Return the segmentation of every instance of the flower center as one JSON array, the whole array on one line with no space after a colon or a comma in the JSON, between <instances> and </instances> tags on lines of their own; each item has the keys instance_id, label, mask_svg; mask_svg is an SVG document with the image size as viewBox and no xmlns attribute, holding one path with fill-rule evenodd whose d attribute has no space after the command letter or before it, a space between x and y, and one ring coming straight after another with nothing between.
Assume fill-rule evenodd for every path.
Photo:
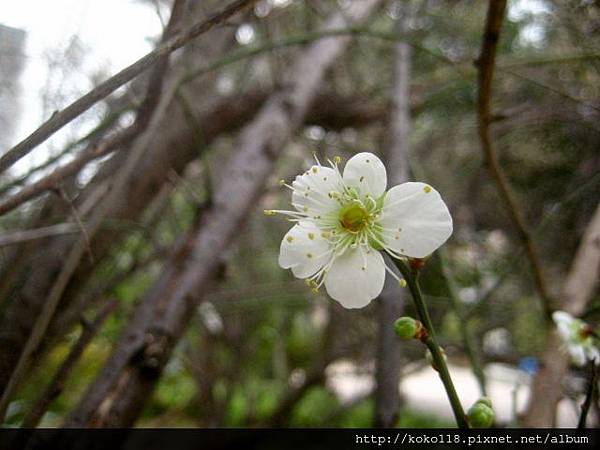
<instances>
[{"instance_id":1,"label":"flower center","mask_svg":"<svg viewBox=\"0 0 600 450\"><path fill-rule=\"evenodd\" d=\"M353 233L359 232L367 226L368 226L370 219L370 215L366 208L359 202L352 202L342 208L339 214L339 221L341 226L346 230Z\"/></svg>"}]
</instances>

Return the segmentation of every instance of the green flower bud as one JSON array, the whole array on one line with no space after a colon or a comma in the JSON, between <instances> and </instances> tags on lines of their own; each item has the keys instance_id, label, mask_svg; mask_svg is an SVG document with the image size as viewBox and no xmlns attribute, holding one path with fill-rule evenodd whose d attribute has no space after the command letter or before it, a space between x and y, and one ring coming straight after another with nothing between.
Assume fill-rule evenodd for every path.
<instances>
[{"instance_id":1,"label":"green flower bud","mask_svg":"<svg viewBox=\"0 0 600 450\"><path fill-rule=\"evenodd\" d=\"M420 322L410 317L401 317L395 321L394 326L395 332L400 339L407 340L414 338L421 327Z\"/></svg>"},{"instance_id":2,"label":"green flower bud","mask_svg":"<svg viewBox=\"0 0 600 450\"><path fill-rule=\"evenodd\" d=\"M494 411L493 411L490 399L486 397L482 397L472 405L467 414L469 423L472 428L489 428L493 425L495 417Z\"/></svg>"},{"instance_id":3,"label":"green flower bud","mask_svg":"<svg viewBox=\"0 0 600 450\"><path fill-rule=\"evenodd\" d=\"M478 403L482 403L486 405L491 408L492 408L492 403L490 398L485 396L483 396L477 400Z\"/></svg>"}]
</instances>

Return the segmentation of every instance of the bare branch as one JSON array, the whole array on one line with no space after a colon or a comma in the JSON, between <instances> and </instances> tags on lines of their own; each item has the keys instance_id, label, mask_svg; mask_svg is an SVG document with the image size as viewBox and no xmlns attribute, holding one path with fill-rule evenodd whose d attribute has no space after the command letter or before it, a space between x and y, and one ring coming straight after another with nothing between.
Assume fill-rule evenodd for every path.
<instances>
[{"instance_id":1,"label":"bare branch","mask_svg":"<svg viewBox=\"0 0 600 450\"><path fill-rule=\"evenodd\" d=\"M87 222L86 233L73 245L66 256L64 264L46 297L40 314L36 319L31 332L16 365L11 371L6 385L0 385L1 396L0 401L0 420L3 419L11 397L27 368L32 354L39 346L57 309L59 303L73 275L79 266L83 255L90 247L90 240L99 230L107 216L119 201L121 193L125 190L130 179L142 157L149 147L169 106L177 91L180 77L168 86L165 92L161 95L150 116L147 127L149 131L139 137L135 142L123 165L108 185L108 190L100 203L96 205ZM152 77L161 83L150 87L162 91L162 82L165 68L158 66ZM155 92L148 92L147 96L155 96ZM175 6L181 8L181 2L176 2ZM179 18L181 12L173 11ZM165 58L167 54L161 55L159 59Z\"/></svg>"},{"instance_id":2,"label":"bare branch","mask_svg":"<svg viewBox=\"0 0 600 450\"><path fill-rule=\"evenodd\" d=\"M169 39L154 50L126 68L116 74L59 112L55 114L30 135L0 157L0 174L4 172L10 167L61 128L86 111L95 104L152 66L164 57L181 47L191 40L203 34L225 21L231 16L244 10L254 4L258 0L236 0L222 10L213 14L203 21L192 26L187 30Z\"/></svg>"},{"instance_id":3,"label":"bare branch","mask_svg":"<svg viewBox=\"0 0 600 450\"><path fill-rule=\"evenodd\" d=\"M54 236L68 234L76 234L81 230L77 224L69 223L62 223L56 225L28 230L21 230L7 233L0 235L0 247L12 245L28 241Z\"/></svg>"},{"instance_id":4,"label":"bare branch","mask_svg":"<svg viewBox=\"0 0 600 450\"><path fill-rule=\"evenodd\" d=\"M511 220L518 233L519 237L526 248L537 291L538 291L546 317L550 321L552 309L551 298L543 273L539 256L515 198L507 179L499 163L495 147L491 137L490 126L494 119L491 107L492 85L498 42L506 5L506 0L490 0L482 46L480 56L476 63L479 71L478 114L478 128L481 145L488 168L508 211Z\"/></svg>"},{"instance_id":5,"label":"bare branch","mask_svg":"<svg viewBox=\"0 0 600 450\"><path fill-rule=\"evenodd\" d=\"M98 313L94 321L90 324L84 324L81 334L69 353L47 386L38 400L25 417L22 424L22 428L35 428L43 417L49 406L61 393L71 373L87 347L99 331L104 322L115 309L118 303L113 299L105 303Z\"/></svg>"}]
</instances>

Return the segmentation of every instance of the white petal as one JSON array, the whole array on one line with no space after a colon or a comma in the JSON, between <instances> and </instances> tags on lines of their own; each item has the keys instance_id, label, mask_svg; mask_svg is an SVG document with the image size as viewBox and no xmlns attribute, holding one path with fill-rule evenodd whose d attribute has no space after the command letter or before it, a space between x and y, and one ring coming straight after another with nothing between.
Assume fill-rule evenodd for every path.
<instances>
[{"instance_id":1,"label":"white petal","mask_svg":"<svg viewBox=\"0 0 600 450\"><path fill-rule=\"evenodd\" d=\"M292 195L292 205L299 211L308 213L312 216L317 215L324 215L339 208L339 203L328 194L334 191L342 193L341 181L335 170L327 167L317 166L312 166L305 174L298 175L292 184L294 191Z\"/></svg>"},{"instance_id":2,"label":"white petal","mask_svg":"<svg viewBox=\"0 0 600 450\"><path fill-rule=\"evenodd\" d=\"M426 184L418 182L410 182L395 186L389 190L385 197L380 224L384 227L383 236L386 245L397 252L410 257L421 258L429 255L443 244L452 233L453 227L451 216L446 205L437 191Z\"/></svg>"},{"instance_id":3,"label":"white petal","mask_svg":"<svg viewBox=\"0 0 600 450\"><path fill-rule=\"evenodd\" d=\"M363 196L368 194L375 199L379 198L385 191L387 184L387 176L385 167L379 158L372 153L364 152L355 155L346 163L343 174L343 180L347 186L357 187Z\"/></svg>"},{"instance_id":4,"label":"white petal","mask_svg":"<svg viewBox=\"0 0 600 450\"><path fill-rule=\"evenodd\" d=\"M328 241L323 238L320 231L315 224L309 221L302 221L290 229L283 239L280 246L279 264L283 269L291 268L294 275L298 278L306 278L312 276L324 266L330 258L331 250Z\"/></svg>"},{"instance_id":5,"label":"white petal","mask_svg":"<svg viewBox=\"0 0 600 450\"><path fill-rule=\"evenodd\" d=\"M557 311L553 313L552 317L557 326L558 331L561 337L565 341L572 341L573 329L572 329L575 319L571 315L563 311Z\"/></svg>"},{"instance_id":6,"label":"white petal","mask_svg":"<svg viewBox=\"0 0 600 450\"><path fill-rule=\"evenodd\" d=\"M346 308L360 308L366 306L371 300L379 295L383 288L385 276L385 268L383 258L380 252L369 248L364 248L349 249L334 261L325 278L325 286L329 295L340 303Z\"/></svg>"},{"instance_id":7,"label":"white petal","mask_svg":"<svg viewBox=\"0 0 600 450\"><path fill-rule=\"evenodd\" d=\"M585 365L586 361L586 357L584 349L581 345L577 345L573 344L568 346L568 350L574 363L579 366L581 366Z\"/></svg>"},{"instance_id":8,"label":"white petal","mask_svg":"<svg viewBox=\"0 0 600 450\"><path fill-rule=\"evenodd\" d=\"M554 322L558 325L562 323L571 324L574 320L573 316L572 316L566 312L562 311L555 311L552 315Z\"/></svg>"}]
</instances>

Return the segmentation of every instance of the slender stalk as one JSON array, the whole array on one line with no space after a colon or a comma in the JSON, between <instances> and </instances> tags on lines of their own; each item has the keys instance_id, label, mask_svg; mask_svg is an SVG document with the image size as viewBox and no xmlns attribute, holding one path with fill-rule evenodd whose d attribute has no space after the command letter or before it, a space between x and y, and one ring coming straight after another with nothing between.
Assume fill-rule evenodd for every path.
<instances>
[{"instance_id":1,"label":"slender stalk","mask_svg":"<svg viewBox=\"0 0 600 450\"><path fill-rule=\"evenodd\" d=\"M511 186L499 162L496 146L493 141L490 126L493 121L493 117L491 101L492 97L492 85L497 53L497 47L506 7L506 0L490 0L480 55L476 63L479 72L478 81L478 99L477 106L478 128L482 151L490 174L497 187L498 191L519 238L526 250L536 289L540 298L547 323L551 325L553 308L553 301L546 280L537 248L526 224L523 211L517 202Z\"/></svg>"},{"instance_id":2,"label":"slender stalk","mask_svg":"<svg viewBox=\"0 0 600 450\"><path fill-rule=\"evenodd\" d=\"M456 420L458 427L465 429L469 428L464 412L456 391L440 346L437 341L434 328L426 305L424 301L418 281L417 273L409 268L407 264L403 261L392 258L394 262L404 277L411 292L416 309L420 319L427 330L428 336L423 341L431 353L436 368L444 386Z\"/></svg>"},{"instance_id":3,"label":"slender stalk","mask_svg":"<svg viewBox=\"0 0 600 450\"><path fill-rule=\"evenodd\" d=\"M596 360L592 360L590 363L590 378L585 400L581 407L581 413L578 424L578 429L582 429L586 428L587 417L594 395L594 391L596 390L597 378L597 371Z\"/></svg>"}]
</instances>

